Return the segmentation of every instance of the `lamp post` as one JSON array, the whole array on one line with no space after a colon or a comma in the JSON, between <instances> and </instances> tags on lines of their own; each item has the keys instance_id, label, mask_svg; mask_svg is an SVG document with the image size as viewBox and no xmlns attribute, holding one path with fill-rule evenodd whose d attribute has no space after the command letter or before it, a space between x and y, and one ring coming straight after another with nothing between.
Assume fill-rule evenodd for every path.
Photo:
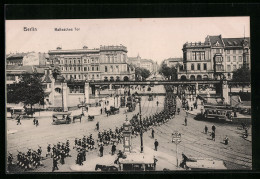
<instances>
[{"instance_id":1,"label":"lamp post","mask_svg":"<svg viewBox=\"0 0 260 179\"><path fill-rule=\"evenodd\" d=\"M62 89L62 112L64 112L64 97L63 94L64 96L63 89L63 84L65 79L62 75L61 77L61 81Z\"/></svg>"},{"instance_id":2,"label":"lamp post","mask_svg":"<svg viewBox=\"0 0 260 179\"><path fill-rule=\"evenodd\" d=\"M139 98L139 111L140 115L139 113L140 119L140 128L141 126L140 130L140 134L141 148L141 153L143 153L143 130L142 132L143 128L142 118L141 111L141 95Z\"/></svg>"}]
</instances>

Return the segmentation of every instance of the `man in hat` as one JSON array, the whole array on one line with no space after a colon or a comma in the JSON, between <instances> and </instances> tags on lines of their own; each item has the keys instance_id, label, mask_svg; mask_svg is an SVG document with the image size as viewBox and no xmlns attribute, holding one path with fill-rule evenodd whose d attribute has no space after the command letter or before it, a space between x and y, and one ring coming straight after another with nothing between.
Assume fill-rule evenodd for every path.
<instances>
[{"instance_id":1,"label":"man in hat","mask_svg":"<svg viewBox=\"0 0 260 179\"><path fill-rule=\"evenodd\" d=\"M58 158L59 157L55 156L53 158L53 165L52 172L56 170L59 170L58 165Z\"/></svg>"},{"instance_id":2,"label":"man in hat","mask_svg":"<svg viewBox=\"0 0 260 179\"><path fill-rule=\"evenodd\" d=\"M157 150L157 148L159 144L156 138L154 143L155 149L156 152Z\"/></svg>"},{"instance_id":3,"label":"man in hat","mask_svg":"<svg viewBox=\"0 0 260 179\"><path fill-rule=\"evenodd\" d=\"M96 126L97 131L99 131L99 121L98 123L97 121Z\"/></svg>"},{"instance_id":4,"label":"man in hat","mask_svg":"<svg viewBox=\"0 0 260 179\"><path fill-rule=\"evenodd\" d=\"M49 143L47 147L47 152L46 157L50 155L51 149L51 147Z\"/></svg>"},{"instance_id":5,"label":"man in hat","mask_svg":"<svg viewBox=\"0 0 260 179\"><path fill-rule=\"evenodd\" d=\"M114 143L113 143L111 151L112 153L113 156L116 150L116 147Z\"/></svg>"},{"instance_id":6,"label":"man in hat","mask_svg":"<svg viewBox=\"0 0 260 179\"><path fill-rule=\"evenodd\" d=\"M101 145L99 150L100 154L100 157L103 157L103 153L104 149L103 145Z\"/></svg>"},{"instance_id":7,"label":"man in hat","mask_svg":"<svg viewBox=\"0 0 260 179\"><path fill-rule=\"evenodd\" d=\"M187 126L187 118L185 117L184 123L185 121L185 126Z\"/></svg>"}]
</instances>

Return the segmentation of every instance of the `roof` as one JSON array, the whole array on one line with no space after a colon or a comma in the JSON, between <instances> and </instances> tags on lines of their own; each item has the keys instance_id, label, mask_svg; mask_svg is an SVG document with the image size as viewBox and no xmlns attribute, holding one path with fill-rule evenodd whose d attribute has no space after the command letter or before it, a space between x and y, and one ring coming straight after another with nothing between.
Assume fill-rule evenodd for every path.
<instances>
[{"instance_id":1,"label":"roof","mask_svg":"<svg viewBox=\"0 0 260 179\"><path fill-rule=\"evenodd\" d=\"M11 58L22 58L28 54L26 53L17 53L13 54L8 54L6 58L8 59Z\"/></svg>"},{"instance_id":2,"label":"roof","mask_svg":"<svg viewBox=\"0 0 260 179\"><path fill-rule=\"evenodd\" d=\"M183 58L169 58L167 59L166 60L166 61L171 62L182 62L183 60Z\"/></svg>"},{"instance_id":3,"label":"roof","mask_svg":"<svg viewBox=\"0 0 260 179\"><path fill-rule=\"evenodd\" d=\"M119 163L126 164L142 163L149 164L154 163L154 159L152 155L147 155L139 153L131 153L126 155L128 156L124 159L119 158L121 159L119 159Z\"/></svg>"},{"instance_id":4,"label":"roof","mask_svg":"<svg viewBox=\"0 0 260 179\"><path fill-rule=\"evenodd\" d=\"M248 43L249 46L250 44L250 38L248 37L244 37L246 38L223 38L224 43L226 47L232 47L237 46L235 47L239 46L242 47L245 39Z\"/></svg>"},{"instance_id":5,"label":"roof","mask_svg":"<svg viewBox=\"0 0 260 179\"><path fill-rule=\"evenodd\" d=\"M6 67L6 71L13 73L18 73L16 72L20 73L18 72L22 73L21 72L33 73L34 71L34 67L32 66L17 66L13 65L15 66L11 65L7 65Z\"/></svg>"},{"instance_id":6,"label":"roof","mask_svg":"<svg viewBox=\"0 0 260 179\"><path fill-rule=\"evenodd\" d=\"M221 47L222 46L223 48L224 45L222 41L222 39L221 35L217 35L219 36L209 36L207 37L209 40L211 44L211 46L215 47L220 46Z\"/></svg>"}]
</instances>

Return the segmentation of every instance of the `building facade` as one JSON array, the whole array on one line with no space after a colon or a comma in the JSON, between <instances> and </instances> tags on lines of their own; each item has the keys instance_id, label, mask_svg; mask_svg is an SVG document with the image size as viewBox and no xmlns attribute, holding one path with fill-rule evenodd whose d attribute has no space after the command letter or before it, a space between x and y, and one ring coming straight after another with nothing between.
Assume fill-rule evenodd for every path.
<instances>
[{"instance_id":1,"label":"building facade","mask_svg":"<svg viewBox=\"0 0 260 179\"><path fill-rule=\"evenodd\" d=\"M152 73L156 73L157 72L159 67L157 63L150 59L142 59L139 55L139 53L137 57L128 57L127 62L128 63L134 65L135 67L144 68L148 70Z\"/></svg>"},{"instance_id":2,"label":"building facade","mask_svg":"<svg viewBox=\"0 0 260 179\"><path fill-rule=\"evenodd\" d=\"M207 36L204 43L200 42L192 43L188 43L188 42L183 45L183 70L179 71L178 78L183 80L187 79L192 80L215 79L220 79L225 77L226 79L231 80L232 78L232 72L239 68L241 68L243 65L250 68L250 53L249 38L224 38L223 39L221 35L217 36Z\"/></svg>"},{"instance_id":3,"label":"building facade","mask_svg":"<svg viewBox=\"0 0 260 179\"><path fill-rule=\"evenodd\" d=\"M126 62L127 56L127 48L121 45L119 46L100 46L100 48L88 49L88 47L84 46L83 49L69 50L63 50L59 47L55 50L49 50L49 60L50 64L54 64L59 65L60 70L62 74L66 80L80 81L91 80L99 81L100 80L109 81L118 80L122 81L135 80L135 74L134 69L129 66Z\"/></svg>"}]
</instances>

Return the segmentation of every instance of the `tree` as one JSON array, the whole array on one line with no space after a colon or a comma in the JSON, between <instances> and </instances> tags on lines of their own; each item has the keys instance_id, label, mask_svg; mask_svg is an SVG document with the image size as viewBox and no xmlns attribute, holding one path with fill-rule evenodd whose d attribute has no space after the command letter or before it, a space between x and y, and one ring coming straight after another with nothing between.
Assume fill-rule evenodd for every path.
<instances>
[{"instance_id":1,"label":"tree","mask_svg":"<svg viewBox=\"0 0 260 179\"><path fill-rule=\"evenodd\" d=\"M159 72L169 79L170 80L172 81L177 80L177 70L175 66L169 67L164 63L162 63L160 68L159 71Z\"/></svg>"},{"instance_id":2,"label":"tree","mask_svg":"<svg viewBox=\"0 0 260 179\"><path fill-rule=\"evenodd\" d=\"M233 72L233 77L232 81L237 82L250 82L251 78L250 74L250 70L246 67L244 66L234 71ZM245 84L240 85L242 86L242 90L243 92L243 88L245 87Z\"/></svg>"},{"instance_id":3,"label":"tree","mask_svg":"<svg viewBox=\"0 0 260 179\"><path fill-rule=\"evenodd\" d=\"M150 72L150 71L144 68L138 67L136 67L135 70L135 75L137 79L140 79L141 76L143 80L144 79L145 79L149 77L151 73Z\"/></svg>"},{"instance_id":4,"label":"tree","mask_svg":"<svg viewBox=\"0 0 260 179\"><path fill-rule=\"evenodd\" d=\"M9 97L11 96L13 102L17 103L21 102L25 105L24 106L30 105L30 114L32 114L32 107L34 104L41 103L44 101L44 92L43 87L41 83L41 78L42 76L37 73L29 74L30 73L26 73L22 75L21 74L20 80L19 82L12 85L10 92L8 96Z\"/></svg>"},{"instance_id":5,"label":"tree","mask_svg":"<svg viewBox=\"0 0 260 179\"><path fill-rule=\"evenodd\" d=\"M237 82L250 82L250 70L244 66L234 71L233 72L233 77L232 81Z\"/></svg>"}]
</instances>

